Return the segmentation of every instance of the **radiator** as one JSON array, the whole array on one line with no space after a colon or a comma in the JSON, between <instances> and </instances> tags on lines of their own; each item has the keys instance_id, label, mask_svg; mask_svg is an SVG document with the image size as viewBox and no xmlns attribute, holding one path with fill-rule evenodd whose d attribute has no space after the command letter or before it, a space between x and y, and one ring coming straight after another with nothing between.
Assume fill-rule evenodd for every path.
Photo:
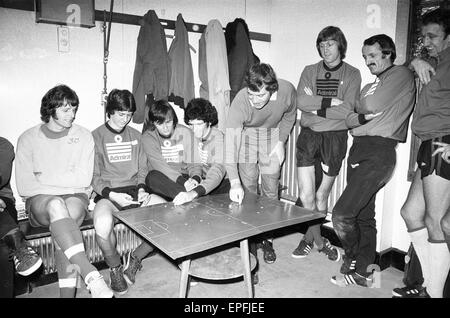
<instances>
[{"instance_id":1,"label":"radiator","mask_svg":"<svg viewBox=\"0 0 450 318\"><path fill-rule=\"evenodd\" d=\"M55 248L51 236L50 236L30 240L28 241L40 255L43 261L44 270L44 274L48 274L56 272L55 255ZM117 237L117 248L119 255L123 256L129 251L135 249L143 241L129 228L123 224L116 224L114 229ZM102 253L95 239L95 231L93 227L92 229L87 229L82 231L86 253L90 262L93 263L97 263L104 260Z\"/></svg>"},{"instance_id":2,"label":"radiator","mask_svg":"<svg viewBox=\"0 0 450 318\"><path fill-rule=\"evenodd\" d=\"M286 147L286 159L281 172L280 183L285 189L281 192L281 198L295 202L299 196L299 192L297 184L296 149L296 141L301 129L300 126L300 120L297 121L288 139ZM336 178L328 200L328 211L331 211L342 193L346 185L346 175L347 159L345 159L341 168L340 173Z\"/></svg>"}]
</instances>

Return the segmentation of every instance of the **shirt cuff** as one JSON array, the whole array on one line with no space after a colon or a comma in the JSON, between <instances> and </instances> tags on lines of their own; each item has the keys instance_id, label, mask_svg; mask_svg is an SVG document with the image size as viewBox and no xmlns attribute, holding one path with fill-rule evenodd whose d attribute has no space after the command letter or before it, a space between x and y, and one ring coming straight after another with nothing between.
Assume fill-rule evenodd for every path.
<instances>
[{"instance_id":1,"label":"shirt cuff","mask_svg":"<svg viewBox=\"0 0 450 318\"><path fill-rule=\"evenodd\" d=\"M195 191L198 195L198 197L202 196L206 194L206 190L202 185L198 185L197 187L192 190Z\"/></svg>"},{"instance_id":2,"label":"shirt cuff","mask_svg":"<svg viewBox=\"0 0 450 318\"><path fill-rule=\"evenodd\" d=\"M359 114L358 117L358 122L362 125L363 125L369 121L365 119L365 115L363 114Z\"/></svg>"},{"instance_id":3,"label":"shirt cuff","mask_svg":"<svg viewBox=\"0 0 450 318\"><path fill-rule=\"evenodd\" d=\"M332 99L328 97L324 97L323 99L322 97L321 108L322 109L330 108L331 106L331 101Z\"/></svg>"},{"instance_id":4,"label":"shirt cuff","mask_svg":"<svg viewBox=\"0 0 450 318\"><path fill-rule=\"evenodd\" d=\"M195 180L199 183L201 183L201 177L197 175L193 175L195 176L190 177Z\"/></svg>"},{"instance_id":5,"label":"shirt cuff","mask_svg":"<svg viewBox=\"0 0 450 318\"><path fill-rule=\"evenodd\" d=\"M326 109L319 109L321 110L317 110L317 116L319 116L325 118L326 118Z\"/></svg>"},{"instance_id":6,"label":"shirt cuff","mask_svg":"<svg viewBox=\"0 0 450 318\"><path fill-rule=\"evenodd\" d=\"M183 184L187 181L186 178L181 175L176 179L176 183L177 183L181 185L185 185Z\"/></svg>"},{"instance_id":7,"label":"shirt cuff","mask_svg":"<svg viewBox=\"0 0 450 318\"><path fill-rule=\"evenodd\" d=\"M111 191L111 188L107 187L105 187L101 192L102 197L106 199L109 199L109 195Z\"/></svg>"}]
</instances>

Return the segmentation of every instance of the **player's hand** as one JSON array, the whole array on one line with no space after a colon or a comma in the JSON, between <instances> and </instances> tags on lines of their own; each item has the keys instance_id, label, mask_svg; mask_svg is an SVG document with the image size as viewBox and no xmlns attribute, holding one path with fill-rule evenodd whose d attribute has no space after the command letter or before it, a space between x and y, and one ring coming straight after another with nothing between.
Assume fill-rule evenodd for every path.
<instances>
[{"instance_id":1,"label":"player's hand","mask_svg":"<svg viewBox=\"0 0 450 318\"><path fill-rule=\"evenodd\" d=\"M198 186L199 183L194 179L193 178L189 178L184 184L184 185L186 192L188 192L192 190L193 189Z\"/></svg>"},{"instance_id":2,"label":"player's hand","mask_svg":"<svg viewBox=\"0 0 450 318\"><path fill-rule=\"evenodd\" d=\"M140 188L138 192L138 202L142 203L143 202L149 199L150 194L146 192L143 188Z\"/></svg>"},{"instance_id":3,"label":"player's hand","mask_svg":"<svg viewBox=\"0 0 450 318\"><path fill-rule=\"evenodd\" d=\"M184 204L185 203L190 202L195 199L198 195L197 192L193 191L188 191L190 192L180 192L173 200L173 202L175 206Z\"/></svg>"},{"instance_id":4,"label":"player's hand","mask_svg":"<svg viewBox=\"0 0 450 318\"><path fill-rule=\"evenodd\" d=\"M419 78L422 84L428 84L431 80L432 75L435 75L436 73L435 69L427 62L419 58L415 58L411 63L411 65Z\"/></svg>"},{"instance_id":5,"label":"player's hand","mask_svg":"<svg viewBox=\"0 0 450 318\"><path fill-rule=\"evenodd\" d=\"M128 194L124 193L120 193L111 191L109 195L109 199L115 202L121 206L122 207L128 206L132 204L141 204L137 201L133 201L133 197Z\"/></svg>"},{"instance_id":6,"label":"player's hand","mask_svg":"<svg viewBox=\"0 0 450 318\"><path fill-rule=\"evenodd\" d=\"M6 203L1 199L0 200L0 212L3 212L4 211L6 207Z\"/></svg>"},{"instance_id":7,"label":"player's hand","mask_svg":"<svg viewBox=\"0 0 450 318\"><path fill-rule=\"evenodd\" d=\"M379 113L371 114L366 114L364 115L365 119L365 120L369 121L381 115L384 112L377 112Z\"/></svg>"},{"instance_id":8,"label":"player's hand","mask_svg":"<svg viewBox=\"0 0 450 318\"><path fill-rule=\"evenodd\" d=\"M285 150L284 143L280 141L277 142L277 143L271 152L270 151L269 157L276 155L280 165L281 166L285 159Z\"/></svg>"},{"instance_id":9,"label":"player's hand","mask_svg":"<svg viewBox=\"0 0 450 318\"><path fill-rule=\"evenodd\" d=\"M338 106L342 104L343 102L343 101L337 98L332 98L331 101L331 107L336 106Z\"/></svg>"},{"instance_id":10,"label":"player's hand","mask_svg":"<svg viewBox=\"0 0 450 318\"><path fill-rule=\"evenodd\" d=\"M450 164L450 144L449 144L442 142L433 142L433 144L439 146L432 154L432 156L434 156L440 153L441 153L441 157L442 157L444 161Z\"/></svg>"},{"instance_id":11,"label":"player's hand","mask_svg":"<svg viewBox=\"0 0 450 318\"><path fill-rule=\"evenodd\" d=\"M304 87L304 91L306 95L313 96L313 91L308 87Z\"/></svg>"},{"instance_id":12,"label":"player's hand","mask_svg":"<svg viewBox=\"0 0 450 318\"><path fill-rule=\"evenodd\" d=\"M244 198L244 191L242 185L239 183L235 183L237 184L232 185L229 192L230 198L231 200L240 204L241 204Z\"/></svg>"}]
</instances>

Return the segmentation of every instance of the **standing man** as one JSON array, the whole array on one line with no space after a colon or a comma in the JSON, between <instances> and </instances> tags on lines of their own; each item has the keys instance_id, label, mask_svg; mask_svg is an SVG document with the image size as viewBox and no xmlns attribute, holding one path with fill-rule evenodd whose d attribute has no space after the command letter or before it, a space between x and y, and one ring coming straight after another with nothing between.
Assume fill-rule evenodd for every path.
<instances>
[{"instance_id":1,"label":"standing man","mask_svg":"<svg viewBox=\"0 0 450 318\"><path fill-rule=\"evenodd\" d=\"M30 224L36 227L42 226L49 227L56 250L55 255L61 297L74 297L77 283L77 273L81 274L93 298L109 298L114 297L112 291L106 284L102 276L90 262L85 252L82 235L79 227L83 221L89 205L88 194L93 174L94 156L94 142L90 131L73 123L78 109L79 101L77 94L70 88L64 85L58 85L48 91L42 99L40 113L43 122L27 130L19 137L16 158L16 181L18 192L25 200L25 208L28 213Z\"/></svg>"},{"instance_id":2,"label":"standing man","mask_svg":"<svg viewBox=\"0 0 450 318\"><path fill-rule=\"evenodd\" d=\"M302 111L301 124L301 131L297 140L297 159L299 196L304 208L327 214L328 197L336 177L339 173L342 163L347 151L348 128L345 121L348 114L354 111L355 104L359 97L361 85L361 76L359 70L343 61L346 55L347 43L345 36L339 28L332 26L328 26L319 33L316 42L316 47L322 60L315 64L306 66L301 75L297 90L297 106ZM308 256L315 243L319 251L325 254L330 261L340 261L340 253L338 249L331 246L330 242L321 235L320 224L311 224L297 247L292 254L293 258L302 258ZM318 173L322 174L321 182L314 177ZM331 107L333 108L333 113L325 111ZM321 167L320 171L315 171L315 167ZM320 165L315 165L316 160L320 161Z\"/></svg>"},{"instance_id":3,"label":"standing man","mask_svg":"<svg viewBox=\"0 0 450 318\"><path fill-rule=\"evenodd\" d=\"M278 200L280 170L285 157L285 144L296 119L296 92L293 84L281 79L277 79L274 71L270 65L262 63L253 65L247 72L245 80L247 87L241 89L233 100L226 124L226 168L231 184L230 199L240 204L244 197L244 190L257 194L258 180L259 174L261 174L261 194L271 199ZM264 254L265 263L272 263L277 259L272 242L263 239L262 246Z\"/></svg>"},{"instance_id":4,"label":"standing man","mask_svg":"<svg viewBox=\"0 0 450 318\"><path fill-rule=\"evenodd\" d=\"M374 82L365 86L361 92L359 102L356 106L357 113L349 114L347 118L347 125L352 128L351 133L355 139L349 153L347 173L347 185L335 206L333 210L332 219L334 228L341 241L346 257L339 271L344 275L332 276L331 282L342 287L352 284L368 287L372 281L369 266L375 261L376 242L375 200L377 192L388 182L394 170L396 161L396 146L398 142L406 141L409 117L414 106L415 88L413 73L407 67L394 65L396 50L393 40L385 34L379 34L365 40L362 49L362 55L370 71L376 78Z\"/></svg>"},{"instance_id":5,"label":"standing man","mask_svg":"<svg viewBox=\"0 0 450 318\"><path fill-rule=\"evenodd\" d=\"M437 9L424 15L422 19L422 31L423 43L430 56L437 59L437 65L433 66L420 59L413 60L411 64L417 74L424 85L419 97L412 122L412 132L422 140L417 157L418 168L408 194L406 201L401 210L401 214L405 222L413 245L421 264L424 281L422 286L416 286L394 289L393 296L409 298L416 297L423 298L427 297L442 298L445 283L450 267L450 254L448 249L450 230L450 95L450 13L441 9Z\"/></svg>"}]
</instances>

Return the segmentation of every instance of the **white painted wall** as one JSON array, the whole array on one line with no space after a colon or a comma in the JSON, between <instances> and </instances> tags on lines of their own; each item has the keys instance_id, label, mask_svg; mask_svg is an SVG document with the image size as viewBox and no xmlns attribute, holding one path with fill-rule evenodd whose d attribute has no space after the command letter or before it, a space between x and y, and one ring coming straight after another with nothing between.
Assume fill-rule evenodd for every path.
<instances>
[{"instance_id":1,"label":"white painted wall","mask_svg":"<svg viewBox=\"0 0 450 318\"><path fill-rule=\"evenodd\" d=\"M238 17L245 18L251 31L272 34L272 43L252 41L254 50L261 60L272 64L279 77L290 80L296 87L303 67L319 60L315 47L315 40L319 31L327 25L340 26L349 41L346 61L361 70L364 85L374 79L367 69L361 56L361 46L364 39L378 33L385 33L395 38L396 0L158 0L115 0L114 11L134 15L144 15L149 9L154 9L160 18L175 20L178 13L182 13L185 21L207 24L210 19L218 19L224 26ZM18 136L26 129L39 122L40 100L47 90L58 83L65 83L77 91L81 102L76 122L92 130L103 123L103 112L100 101L103 84L103 36L99 21L93 29L70 28L70 53L59 53L57 45L57 25L35 24L34 13L9 9L0 8L0 134L16 145ZM399 212L409 186L406 182L406 172L409 154L409 145L401 145L398 150L398 165L393 179L379 196L377 202L377 221L384 226L379 228L379 250L392 246L405 250L409 244ZM136 43L139 26L113 24L112 28L108 69L108 91L115 87L131 89L135 59ZM191 51L197 96L199 87L198 74L198 54ZM197 51L200 33L189 33L190 43ZM96 10L109 9L109 0L96 0ZM169 29L165 34L174 34ZM168 48L171 42L168 38Z\"/></svg>"}]
</instances>

